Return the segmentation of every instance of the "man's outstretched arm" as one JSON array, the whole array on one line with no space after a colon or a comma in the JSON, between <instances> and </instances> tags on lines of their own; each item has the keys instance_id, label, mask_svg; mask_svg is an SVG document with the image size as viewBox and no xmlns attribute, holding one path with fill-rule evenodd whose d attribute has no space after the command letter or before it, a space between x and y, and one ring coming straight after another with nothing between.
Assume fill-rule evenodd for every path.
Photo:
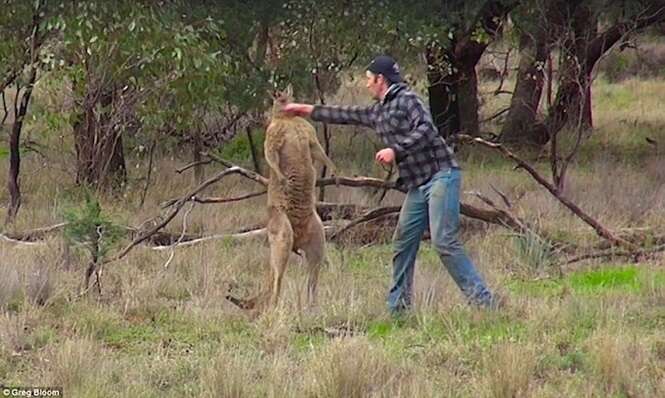
<instances>
[{"instance_id":1,"label":"man's outstretched arm","mask_svg":"<svg viewBox=\"0 0 665 398\"><path fill-rule=\"evenodd\" d=\"M284 112L297 116L309 117L313 120L333 124L354 124L372 128L374 125L376 110L374 105L368 107L354 106L339 106L317 105L294 103L290 103L283 108Z\"/></svg>"}]
</instances>

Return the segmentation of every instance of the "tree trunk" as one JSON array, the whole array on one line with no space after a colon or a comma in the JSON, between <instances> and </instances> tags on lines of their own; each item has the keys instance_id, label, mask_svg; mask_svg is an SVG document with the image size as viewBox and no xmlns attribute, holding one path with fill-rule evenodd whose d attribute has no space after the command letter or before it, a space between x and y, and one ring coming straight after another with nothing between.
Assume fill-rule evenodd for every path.
<instances>
[{"instance_id":1,"label":"tree trunk","mask_svg":"<svg viewBox=\"0 0 665 398\"><path fill-rule=\"evenodd\" d=\"M550 135L558 133L561 129L567 126L575 128L587 129L592 126L590 102L590 96L591 72L598 59L590 59L587 48L595 34L598 21L589 8L584 6L579 6L574 10L573 25L569 33L569 38L563 42L560 57L560 79L559 86L553 107L547 122Z\"/></svg>"},{"instance_id":2,"label":"tree trunk","mask_svg":"<svg viewBox=\"0 0 665 398\"><path fill-rule=\"evenodd\" d=\"M459 114L458 109L456 76L447 72L445 64L450 62L447 58L444 49L436 45L430 45L426 50L429 103L431 113L435 124L441 136L446 139L458 133L460 129Z\"/></svg>"},{"instance_id":3,"label":"tree trunk","mask_svg":"<svg viewBox=\"0 0 665 398\"><path fill-rule=\"evenodd\" d=\"M203 146L201 141L200 132L197 131L193 137L193 162L197 164L194 167L194 179L196 184L199 184L203 182L205 178L205 174L204 165L200 163L202 159L201 153L203 150Z\"/></svg>"},{"instance_id":4,"label":"tree trunk","mask_svg":"<svg viewBox=\"0 0 665 398\"><path fill-rule=\"evenodd\" d=\"M653 24L665 21L665 0L652 1L641 13L629 20L618 23L604 30L602 34L597 33L598 18L589 11L588 6L579 6L575 11L573 31L578 39L574 46L581 66L576 81L563 81L561 87L562 93L561 97L563 102L573 102L572 112L567 112L563 107L557 108L555 103L555 109L558 113L552 116L552 126L561 128L567 122L574 121L579 127L592 127L591 88L591 78L593 70L598 60L618 42L629 35L634 34ZM570 86L576 86L577 92ZM581 88L578 82L582 83Z\"/></svg>"},{"instance_id":5,"label":"tree trunk","mask_svg":"<svg viewBox=\"0 0 665 398\"><path fill-rule=\"evenodd\" d=\"M257 152L256 145L253 138L252 130L252 126L246 126L246 132L248 139L248 143L250 148L250 152L254 169L257 174L261 174L260 166Z\"/></svg>"},{"instance_id":6,"label":"tree trunk","mask_svg":"<svg viewBox=\"0 0 665 398\"><path fill-rule=\"evenodd\" d=\"M434 122L443 138L447 139L461 132L471 135L477 135L479 131L478 106L477 76L475 68L479 58L465 54L458 55L437 46L430 46L426 51L428 66L427 76L429 85L428 90L430 101L430 109Z\"/></svg>"},{"instance_id":7,"label":"tree trunk","mask_svg":"<svg viewBox=\"0 0 665 398\"><path fill-rule=\"evenodd\" d=\"M594 14L590 7L579 2L578 4L570 5L569 14L572 18L572 26L568 29L567 36L561 47L560 60L559 86L554 103L546 121L547 128L550 136L556 134L562 129L567 126L579 129L588 129L592 127L591 90L591 75L597 61L614 43L620 39L620 34L601 51L594 51L593 44L599 38L597 34L598 16Z\"/></svg>"},{"instance_id":8,"label":"tree trunk","mask_svg":"<svg viewBox=\"0 0 665 398\"><path fill-rule=\"evenodd\" d=\"M503 142L519 144L539 144L547 141L547 137L536 133L538 129L533 128L535 123L544 83L544 67L548 54L545 38L541 36L534 37L531 33L523 33L520 38L520 59L516 84L511 100L509 112L501 134Z\"/></svg>"},{"instance_id":9,"label":"tree trunk","mask_svg":"<svg viewBox=\"0 0 665 398\"><path fill-rule=\"evenodd\" d=\"M21 161L20 154L20 136L31 96L37 73L35 64L31 64L28 84L21 95L18 89L16 96L21 96L20 105L13 124L9 139L10 161L7 186L10 197L10 201L7 213L6 223L9 224L15 219L21 204L21 195L19 182L20 166Z\"/></svg>"},{"instance_id":10,"label":"tree trunk","mask_svg":"<svg viewBox=\"0 0 665 398\"><path fill-rule=\"evenodd\" d=\"M38 52L43 40L43 36L40 36L39 25L42 19L42 15L44 3L36 2L32 20L30 47L29 73L27 85L21 95L19 88L16 93L15 104L19 101L20 95L20 104L16 113L9 139L10 161L7 186L10 197L10 201L7 212L6 223L12 223L18 213L21 203L21 195L19 182L20 166L21 161L20 154L20 136L37 75L37 68ZM18 77L18 70L9 75L3 84L11 84L9 83ZM4 93L5 85L2 89Z\"/></svg>"},{"instance_id":11,"label":"tree trunk","mask_svg":"<svg viewBox=\"0 0 665 398\"><path fill-rule=\"evenodd\" d=\"M428 45L425 52L428 68L427 76L429 85L428 90L430 98L430 108L434 122L439 130L440 135L446 139L456 134L461 130L470 135L475 135L479 134L477 77L475 68L489 42L485 41L476 41L475 34L479 26L492 40L500 34L503 22L508 12L517 5L517 2L506 2L490 0L483 4L475 18L475 22L470 29L458 27L453 37L451 44L445 48L436 43ZM449 2L443 1L442 8L444 17L464 7L464 2Z\"/></svg>"},{"instance_id":12,"label":"tree trunk","mask_svg":"<svg viewBox=\"0 0 665 398\"><path fill-rule=\"evenodd\" d=\"M84 102L82 113L78 119L74 122L73 127L77 157L77 175L76 180L78 184L88 185L96 189L119 188L126 182L126 168L122 140L122 129L111 123L109 113L113 110L99 111L97 109L107 109L112 108L114 89L104 88L100 95L94 90L89 89Z\"/></svg>"},{"instance_id":13,"label":"tree trunk","mask_svg":"<svg viewBox=\"0 0 665 398\"><path fill-rule=\"evenodd\" d=\"M473 59L471 63L461 63L458 75L459 79L457 87L458 99L458 111L460 123L460 129L462 133L476 137L480 133L478 112L479 108L478 95L478 82L475 67L478 61Z\"/></svg>"}]
</instances>

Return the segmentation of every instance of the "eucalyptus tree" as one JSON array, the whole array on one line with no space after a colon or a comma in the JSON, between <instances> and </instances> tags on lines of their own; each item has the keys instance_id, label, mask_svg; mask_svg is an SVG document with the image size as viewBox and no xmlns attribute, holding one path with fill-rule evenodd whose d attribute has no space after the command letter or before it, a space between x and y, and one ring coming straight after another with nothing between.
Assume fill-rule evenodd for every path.
<instances>
[{"instance_id":1,"label":"eucalyptus tree","mask_svg":"<svg viewBox=\"0 0 665 398\"><path fill-rule=\"evenodd\" d=\"M548 135L544 125L537 120L543 91L547 66L551 64L551 54L556 40L561 34L561 23L556 17L560 16L560 10L565 7L564 1L554 0L532 0L521 3L511 14L515 35L518 39L519 59L518 69L515 81L515 87L512 93L510 105L506 119L501 129L501 138L503 142L522 144L542 144L548 140ZM551 85L551 74L547 83Z\"/></svg>"},{"instance_id":2,"label":"eucalyptus tree","mask_svg":"<svg viewBox=\"0 0 665 398\"><path fill-rule=\"evenodd\" d=\"M478 0L470 1L455 0L437 1L376 1L376 9L380 9L387 20L394 21L400 40L409 54L420 54L424 57L427 68L429 102L432 115L441 135L447 137L462 131L474 135L479 132L478 103L478 81L476 71L476 66L485 50L490 43L500 37L508 13L517 5L517 1Z\"/></svg>"},{"instance_id":3,"label":"eucalyptus tree","mask_svg":"<svg viewBox=\"0 0 665 398\"><path fill-rule=\"evenodd\" d=\"M567 6L560 9L563 34L559 42L560 57L559 66L559 84L554 104L547 117L546 122L550 137L554 135L567 126L587 128L592 126L591 87L594 69L598 61L608 52L632 35L655 23L665 20L665 0L640 0L631 2L612 0L596 0L594 1L575 1L567 2Z\"/></svg>"},{"instance_id":4,"label":"eucalyptus tree","mask_svg":"<svg viewBox=\"0 0 665 398\"><path fill-rule=\"evenodd\" d=\"M64 74L71 84L74 100L71 122L77 158L77 182L101 189L123 185L127 178L123 143L139 136L151 135L163 142L175 132L187 130L202 120L202 113L225 98L224 78L231 72L224 51L217 44L224 34L220 24L210 17L194 21L182 11L188 5L184 2L164 2L115 0L111 1L63 2L61 14L51 23L61 34L61 44L54 57L53 70Z\"/></svg>"},{"instance_id":5,"label":"eucalyptus tree","mask_svg":"<svg viewBox=\"0 0 665 398\"><path fill-rule=\"evenodd\" d=\"M0 15L0 36L2 39L0 42L0 58L2 61L0 64L0 92L4 93L5 89L12 84L25 65L28 61L29 54L26 39L28 39L32 31L32 21L35 8L31 2L16 0L3 0L0 4L2 7L3 11Z\"/></svg>"},{"instance_id":6,"label":"eucalyptus tree","mask_svg":"<svg viewBox=\"0 0 665 398\"><path fill-rule=\"evenodd\" d=\"M37 0L33 2L10 1L4 1L3 8L5 12L0 19L0 32L3 38L0 48L0 56L4 61L0 68L0 90L3 106L3 115L0 127L4 126L9 114L6 99L5 89L12 84L16 84L13 102L13 121L9 136L9 164L7 186L10 197L6 220L7 224L12 222L19 210L21 203L21 194L19 179L21 161L20 146L20 138L35 83L37 79L40 60L40 49L46 36L42 25L46 14L45 0Z\"/></svg>"}]
</instances>

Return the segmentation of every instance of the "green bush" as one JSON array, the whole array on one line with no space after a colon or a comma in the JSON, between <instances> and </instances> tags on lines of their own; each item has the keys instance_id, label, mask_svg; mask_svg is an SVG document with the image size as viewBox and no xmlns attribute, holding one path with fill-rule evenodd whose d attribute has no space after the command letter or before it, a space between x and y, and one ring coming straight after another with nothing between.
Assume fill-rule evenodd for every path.
<instances>
[{"instance_id":1,"label":"green bush","mask_svg":"<svg viewBox=\"0 0 665 398\"><path fill-rule=\"evenodd\" d=\"M231 162L244 166L251 165L252 159L250 143L247 134L239 134L222 145L218 150L221 157ZM261 130L254 130L252 133L257 158L263 158L263 146L265 138L265 133Z\"/></svg>"},{"instance_id":2,"label":"green bush","mask_svg":"<svg viewBox=\"0 0 665 398\"><path fill-rule=\"evenodd\" d=\"M90 193L85 193L85 202L82 206L70 209L65 212L65 218L68 223L64 230L66 239L75 246L81 248L89 254L93 262L98 262L117 244L124 234L124 230L119 226L110 221L104 213L97 199L93 197Z\"/></svg>"}]
</instances>

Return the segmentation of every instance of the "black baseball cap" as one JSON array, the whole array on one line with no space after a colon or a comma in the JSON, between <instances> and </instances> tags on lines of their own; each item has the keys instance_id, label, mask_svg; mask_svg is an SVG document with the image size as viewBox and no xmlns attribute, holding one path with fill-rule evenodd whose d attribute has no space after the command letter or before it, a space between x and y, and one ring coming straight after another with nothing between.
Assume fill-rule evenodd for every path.
<instances>
[{"instance_id":1,"label":"black baseball cap","mask_svg":"<svg viewBox=\"0 0 665 398\"><path fill-rule=\"evenodd\" d=\"M398 83L402 81L399 65L397 63L392 57L385 55L379 55L372 60L366 69L374 74L381 74L388 80L392 83Z\"/></svg>"}]
</instances>

